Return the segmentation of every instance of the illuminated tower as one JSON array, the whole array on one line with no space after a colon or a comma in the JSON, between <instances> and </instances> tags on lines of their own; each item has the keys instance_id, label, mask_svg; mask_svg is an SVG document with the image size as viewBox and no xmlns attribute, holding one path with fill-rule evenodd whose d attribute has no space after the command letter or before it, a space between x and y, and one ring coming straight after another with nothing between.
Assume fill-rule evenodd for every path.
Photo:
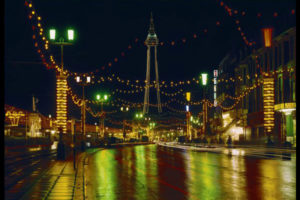
<instances>
[{"instance_id":1,"label":"illuminated tower","mask_svg":"<svg viewBox=\"0 0 300 200\"><path fill-rule=\"evenodd\" d=\"M57 82L56 83L56 125L59 130L61 128L63 133L67 133L67 75L66 75L62 73L58 73L56 77Z\"/></svg>"},{"instance_id":2,"label":"illuminated tower","mask_svg":"<svg viewBox=\"0 0 300 200\"><path fill-rule=\"evenodd\" d=\"M148 113L149 111L149 100L150 80L150 57L151 47L154 47L155 71L156 73L156 78L155 87L157 91L157 98L158 112L162 112L160 97L159 79L158 74L157 52L157 47L159 43L159 41L155 32L154 27L153 18L151 12L150 25L147 37L145 43L147 46L147 62L146 81L145 90L144 101L143 114Z\"/></svg>"}]
</instances>

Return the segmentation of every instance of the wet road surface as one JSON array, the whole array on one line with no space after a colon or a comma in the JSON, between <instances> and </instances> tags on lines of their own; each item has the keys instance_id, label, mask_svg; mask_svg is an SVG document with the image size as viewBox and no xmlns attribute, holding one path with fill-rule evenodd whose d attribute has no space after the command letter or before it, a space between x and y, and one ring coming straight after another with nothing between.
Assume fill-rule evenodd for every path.
<instances>
[{"instance_id":1,"label":"wet road surface","mask_svg":"<svg viewBox=\"0 0 300 200\"><path fill-rule=\"evenodd\" d=\"M248 157L222 154L207 152L198 152L182 150L154 145L141 145L139 146L110 149L89 153L84 166L85 194L87 199L105 199L109 200L124 199L161 199L165 200L186 199L289 199L296 199L296 161L295 154L292 155L290 160L274 159L268 159L260 157Z\"/></svg>"}]
</instances>

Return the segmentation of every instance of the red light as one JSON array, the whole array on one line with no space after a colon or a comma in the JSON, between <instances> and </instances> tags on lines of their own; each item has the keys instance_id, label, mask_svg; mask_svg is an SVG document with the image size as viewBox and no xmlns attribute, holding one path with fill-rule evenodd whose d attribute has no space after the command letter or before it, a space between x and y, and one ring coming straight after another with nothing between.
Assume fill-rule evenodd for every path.
<instances>
[{"instance_id":1,"label":"red light","mask_svg":"<svg viewBox=\"0 0 300 200\"><path fill-rule=\"evenodd\" d=\"M243 17L245 15L245 11L243 11L242 13Z\"/></svg>"},{"instance_id":2,"label":"red light","mask_svg":"<svg viewBox=\"0 0 300 200\"><path fill-rule=\"evenodd\" d=\"M216 25L219 26L220 24L219 20L218 22L217 20Z\"/></svg>"},{"instance_id":3,"label":"red light","mask_svg":"<svg viewBox=\"0 0 300 200\"><path fill-rule=\"evenodd\" d=\"M197 35L195 34L192 36L195 38L197 38Z\"/></svg>"},{"instance_id":4,"label":"red light","mask_svg":"<svg viewBox=\"0 0 300 200\"><path fill-rule=\"evenodd\" d=\"M108 65L110 68L112 66L111 62L109 62Z\"/></svg>"},{"instance_id":5,"label":"red light","mask_svg":"<svg viewBox=\"0 0 300 200\"><path fill-rule=\"evenodd\" d=\"M125 56L124 51L123 53L122 51L121 56Z\"/></svg>"},{"instance_id":6,"label":"red light","mask_svg":"<svg viewBox=\"0 0 300 200\"><path fill-rule=\"evenodd\" d=\"M224 4L221 0L220 5L221 6L225 5Z\"/></svg>"},{"instance_id":7,"label":"red light","mask_svg":"<svg viewBox=\"0 0 300 200\"><path fill-rule=\"evenodd\" d=\"M175 42L173 41L172 40L171 45L174 46Z\"/></svg>"},{"instance_id":8,"label":"red light","mask_svg":"<svg viewBox=\"0 0 300 200\"><path fill-rule=\"evenodd\" d=\"M292 9L291 14L295 14L295 9Z\"/></svg>"},{"instance_id":9,"label":"red light","mask_svg":"<svg viewBox=\"0 0 300 200\"><path fill-rule=\"evenodd\" d=\"M162 42L160 42L161 47L164 43Z\"/></svg>"},{"instance_id":10,"label":"red light","mask_svg":"<svg viewBox=\"0 0 300 200\"><path fill-rule=\"evenodd\" d=\"M119 60L116 58L113 60L116 62Z\"/></svg>"},{"instance_id":11,"label":"red light","mask_svg":"<svg viewBox=\"0 0 300 200\"><path fill-rule=\"evenodd\" d=\"M278 13L276 11L274 14L274 17L277 17L278 15Z\"/></svg>"},{"instance_id":12,"label":"red light","mask_svg":"<svg viewBox=\"0 0 300 200\"><path fill-rule=\"evenodd\" d=\"M128 47L128 49L131 49L132 48L130 44Z\"/></svg>"},{"instance_id":13,"label":"red light","mask_svg":"<svg viewBox=\"0 0 300 200\"><path fill-rule=\"evenodd\" d=\"M258 12L257 17L261 17L262 16L260 12L259 14Z\"/></svg>"}]
</instances>

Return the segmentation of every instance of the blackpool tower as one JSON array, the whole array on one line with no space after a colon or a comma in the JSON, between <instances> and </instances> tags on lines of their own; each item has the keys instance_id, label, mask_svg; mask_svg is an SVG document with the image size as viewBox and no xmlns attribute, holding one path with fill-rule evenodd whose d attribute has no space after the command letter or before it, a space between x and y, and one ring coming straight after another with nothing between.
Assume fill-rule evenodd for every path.
<instances>
[{"instance_id":1,"label":"blackpool tower","mask_svg":"<svg viewBox=\"0 0 300 200\"><path fill-rule=\"evenodd\" d=\"M154 60L156 76L155 86L157 93L157 102L158 112L161 113L162 111L160 96L159 79L158 72L157 53L157 47L159 43L159 41L154 29L154 26L152 14L151 12L150 22L150 25L147 37L145 41L145 43L147 46L147 61L146 80L145 88L144 101L143 114L148 113L149 111L149 100L150 80L150 63L151 53L151 49L154 49Z\"/></svg>"}]
</instances>

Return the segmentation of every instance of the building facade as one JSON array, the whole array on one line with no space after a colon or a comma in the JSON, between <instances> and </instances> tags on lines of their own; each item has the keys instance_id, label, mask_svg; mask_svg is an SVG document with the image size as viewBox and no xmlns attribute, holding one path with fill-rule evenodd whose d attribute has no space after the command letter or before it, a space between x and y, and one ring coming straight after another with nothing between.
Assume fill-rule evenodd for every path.
<instances>
[{"instance_id":1,"label":"building facade","mask_svg":"<svg viewBox=\"0 0 300 200\"><path fill-rule=\"evenodd\" d=\"M274 81L274 127L271 134L272 139L275 143L282 144L287 141L296 146L296 63L296 27L293 27L277 36L273 39L270 47L263 47L254 51L237 65L235 69L235 79L240 81L235 84L235 94L242 94L246 88L255 87L240 102L236 108L237 117L244 120L243 126L249 133L246 138L247 140L266 141L266 135L264 129L264 111L263 98L264 94L263 89L263 85L258 83L265 78L262 76L268 72L270 78Z\"/></svg>"}]
</instances>

